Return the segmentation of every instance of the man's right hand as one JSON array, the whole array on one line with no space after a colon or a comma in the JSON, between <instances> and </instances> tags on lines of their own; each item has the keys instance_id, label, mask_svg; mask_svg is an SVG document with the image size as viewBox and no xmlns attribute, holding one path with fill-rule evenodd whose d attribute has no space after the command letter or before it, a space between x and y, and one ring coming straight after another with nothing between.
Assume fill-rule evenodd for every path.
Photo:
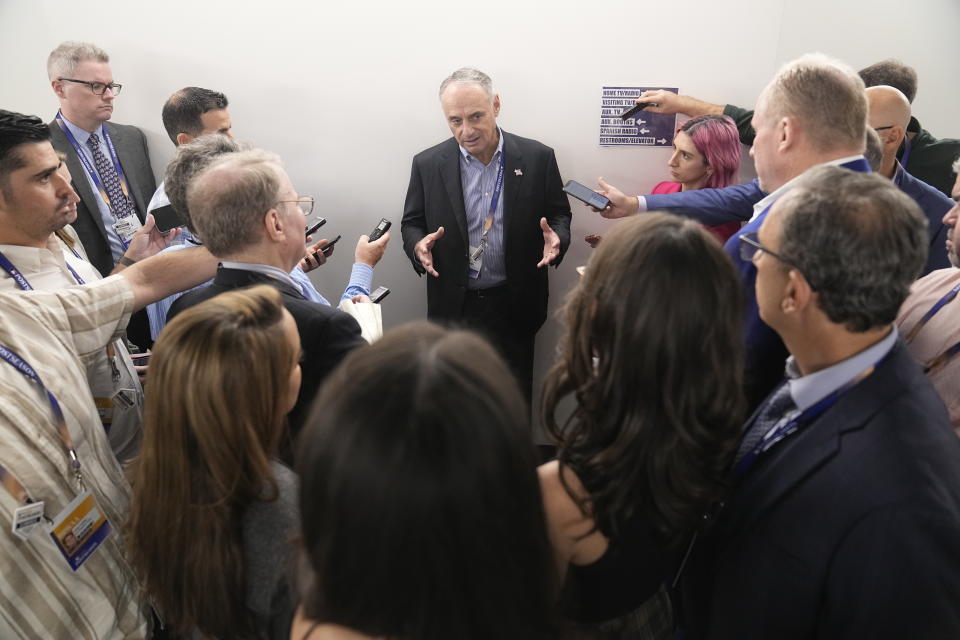
<instances>
[{"instance_id":1,"label":"man's right hand","mask_svg":"<svg viewBox=\"0 0 960 640\"><path fill-rule=\"evenodd\" d=\"M610 200L610 204L603 211L591 207L594 211L598 211L603 217L611 219L618 219L639 213L639 202L635 196L627 196L615 187L609 184L601 177L598 177L598 183L601 188L598 193L605 196Z\"/></svg>"},{"instance_id":2,"label":"man's right hand","mask_svg":"<svg viewBox=\"0 0 960 640\"><path fill-rule=\"evenodd\" d=\"M375 267L382 258L391 234L388 231L375 241L370 242L367 235L361 235L358 241L355 251L355 262L359 262Z\"/></svg>"},{"instance_id":3,"label":"man's right hand","mask_svg":"<svg viewBox=\"0 0 960 640\"><path fill-rule=\"evenodd\" d=\"M427 273L435 277L439 277L439 273L433 268L432 249L435 244L444 234L444 229L441 225L435 232L426 235L414 246L414 254Z\"/></svg>"},{"instance_id":4,"label":"man's right hand","mask_svg":"<svg viewBox=\"0 0 960 640\"><path fill-rule=\"evenodd\" d=\"M644 108L645 112L668 114L682 113L691 116L696 116L710 114L723 114L723 106L704 102L688 96L682 96L670 91L658 90L643 91L634 103L655 103L659 106Z\"/></svg>"}]
</instances>

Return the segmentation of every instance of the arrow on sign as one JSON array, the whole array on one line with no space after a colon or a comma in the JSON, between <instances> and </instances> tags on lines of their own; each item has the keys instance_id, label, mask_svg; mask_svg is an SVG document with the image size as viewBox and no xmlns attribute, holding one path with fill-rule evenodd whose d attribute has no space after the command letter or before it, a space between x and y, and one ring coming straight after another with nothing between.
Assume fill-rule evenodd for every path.
<instances>
[{"instance_id":1,"label":"arrow on sign","mask_svg":"<svg viewBox=\"0 0 960 640\"><path fill-rule=\"evenodd\" d=\"M642 125L647 123L647 121L641 120L637 120L636 123L637 126Z\"/></svg>"},{"instance_id":2,"label":"arrow on sign","mask_svg":"<svg viewBox=\"0 0 960 640\"><path fill-rule=\"evenodd\" d=\"M664 138L662 138L657 141L660 144L666 144L667 142L668 141Z\"/></svg>"},{"instance_id":3,"label":"arrow on sign","mask_svg":"<svg viewBox=\"0 0 960 640\"><path fill-rule=\"evenodd\" d=\"M640 131L641 134L646 134L650 132L650 131L644 128L641 128Z\"/></svg>"}]
</instances>

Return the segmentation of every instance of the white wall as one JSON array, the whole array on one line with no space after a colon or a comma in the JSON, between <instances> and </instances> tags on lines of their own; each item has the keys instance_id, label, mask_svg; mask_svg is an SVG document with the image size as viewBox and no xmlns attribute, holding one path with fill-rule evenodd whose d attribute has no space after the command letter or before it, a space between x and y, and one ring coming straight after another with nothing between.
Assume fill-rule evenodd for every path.
<instances>
[{"instance_id":1,"label":"white wall","mask_svg":"<svg viewBox=\"0 0 960 640\"><path fill-rule=\"evenodd\" d=\"M323 292L334 299L349 276L351 239L370 230L381 216L394 220L394 238L375 280L394 290L384 305L385 324L393 325L425 315L425 285L415 275L401 250L399 224L412 154L449 136L435 96L439 82L453 69L467 64L488 71L503 99L501 127L555 147L563 177L590 184L599 174L628 191L643 192L666 176L667 149L605 149L597 147L599 95L601 85L679 86L681 91L711 101L750 105L779 64L815 49L842 58L857 68L886 57L898 57L917 68L922 82L914 109L924 125L940 137L958 137L956 65L960 57L960 4L953 0L917 0L912 3L888 0L747 0L667 2L609 0L602 2L491 0L480 3L366 1L349 3L243 2L167 0L163 2L0 0L0 55L5 67L0 88L0 107L52 118L57 103L44 74L47 53L65 38L95 41L111 54L115 80L124 84L113 119L141 127L148 135L154 169L159 175L174 152L160 121L161 104L175 89L194 84L227 93L237 136L281 154L300 193L316 195L328 222L325 234L345 234L333 260L315 277ZM589 250L581 237L610 225L575 202L571 249L559 270L551 272L551 309L555 309L575 281L574 266L585 263ZM538 336L538 378L551 361L559 329L552 317Z\"/></svg>"}]
</instances>

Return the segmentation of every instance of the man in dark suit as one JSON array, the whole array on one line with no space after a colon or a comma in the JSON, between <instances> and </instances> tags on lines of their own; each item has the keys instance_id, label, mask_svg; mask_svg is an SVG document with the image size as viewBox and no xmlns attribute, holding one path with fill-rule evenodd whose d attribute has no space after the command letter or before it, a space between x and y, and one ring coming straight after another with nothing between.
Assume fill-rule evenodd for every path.
<instances>
[{"instance_id":1,"label":"man in dark suit","mask_svg":"<svg viewBox=\"0 0 960 640\"><path fill-rule=\"evenodd\" d=\"M404 248L418 274L428 273L428 317L433 321L465 325L481 331L504 355L529 399L532 392L534 336L545 320L548 294L547 265L559 265L569 243L570 206L564 193L553 150L538 142L503 132L497 124L501 98L493 92L491 78L476 69L462 68L443 81L439 90L442 110L453 137L415 156L402 219Z\"/></svg>"},{"instance_id":2,"label":"man in dark suit","mask_svg":"<svg viewBox=\"0 0 960 640\"><path fill-rule=\"evenodd\" d=\"M217 160L191 181L188 191L190 218L206 248L222 261L212 285L186 293L172 304L168 317L170 321L181 311L223 292L258 284L269 284L282 293L284 305L296 321L304 354L302 365L302 383L297 402L290 415L291 436L295 436L307 416L311 402L322 380L350 350L364 343L359 326L352 317L332 307L306 300L300 287L289 275L305 254L305 215L302 208L312 201L298 195L277 157L258 149L227 154ZM289 439L282 447L283 457L289 462L292 456Z\"/></svg>"},{"instance_id":3,"label":"man in dark suit","mask_svg":"<svg viewBox=\"0 0 960 640\"><path fill-rule=\"evenodd\" d=\"M113 102L122 87L114 82L107 53L91 43L67 41L51 52L47 63L48 77L60 103L60 111L50 124L53 146L66 155L66 163L73 178L73 187L80 197L77 219L73 225L92 264L104 275L108 275L118 263L127 266L133 262L125 253L134 234L143 224L149 201L156 187L144 134L137 127L108 123L113 111ZM139 311L131 320L128 330L131 339L142 347L149 346L150 341L145 312Z\"/></svg>"},{"instance_id":4,"label":"man in dark suit","mask_svg":"<svg viewBox=\"0 0 960 640\"><path fill-rule=\"evenodd\" d=\"M952 431L942 402L898 336L892 321L926 259L926 223L917 205L886 179L827 165L808 172L773 208L757 234L743 236L744 255L757 265L756 294L762 318L781 335L791 354L787 362L788 379L768 397L748 422L731 470L734 488L711 528L696 545L683 578L683 610L691 638L897 638L960 638L960 442Z\"/></svg>"}]
</instances>

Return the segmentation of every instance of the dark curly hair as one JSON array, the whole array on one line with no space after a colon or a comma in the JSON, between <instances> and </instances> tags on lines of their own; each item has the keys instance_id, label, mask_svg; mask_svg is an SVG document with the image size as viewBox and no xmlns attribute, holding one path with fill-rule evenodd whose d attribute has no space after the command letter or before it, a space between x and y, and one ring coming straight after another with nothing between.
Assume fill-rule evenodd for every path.
<instances>
[{"instance_id":1,"label":"dark curly hair","mask_svg":"<svg viewBox=\"0 0 960 640\"><path fill-rule=\"evenodd\" d=\"M603 534L616 538L621 524L641 510L669 546L678 546L697 525L706 509L722 494L724 474L742 425L742 286L734 266L714 239L696 223L663 213L651 213L626 221L605 238L589 264L583 279L568 297L564 311L566 329L558 358L545 380L542 407L547 429L557 442L559 463L573 469L590 496L580 500L567 486L567 491ZM577 405L562 426L557 421L558 404L571 394Z\"/></svg>"}]
</instances>

